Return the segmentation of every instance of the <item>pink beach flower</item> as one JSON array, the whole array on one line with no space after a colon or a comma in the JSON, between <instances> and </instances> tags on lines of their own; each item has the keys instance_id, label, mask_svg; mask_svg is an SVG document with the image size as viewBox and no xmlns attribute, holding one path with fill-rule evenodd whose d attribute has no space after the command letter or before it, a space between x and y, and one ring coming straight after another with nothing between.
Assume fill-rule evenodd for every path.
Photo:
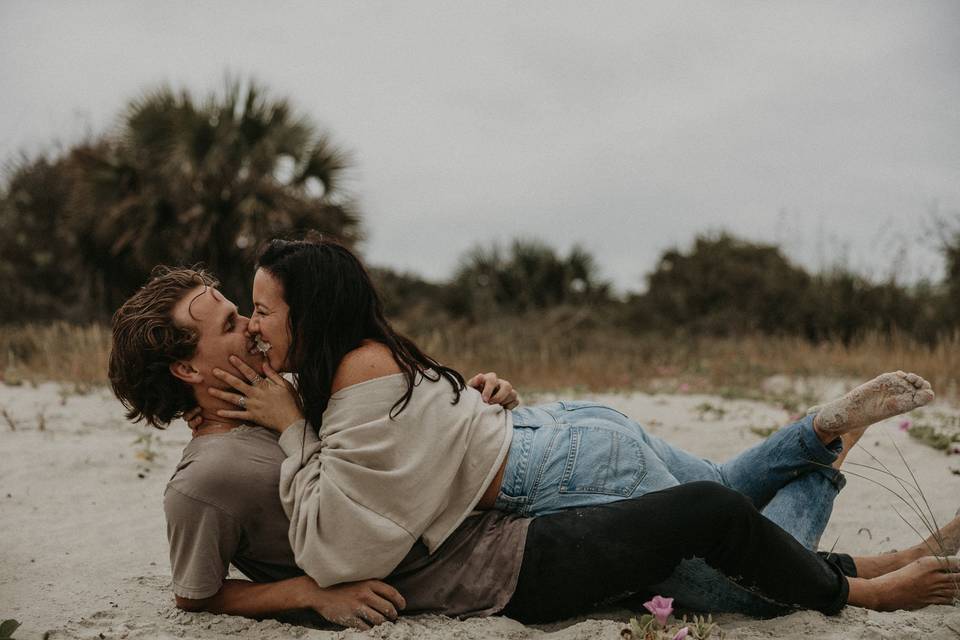
<instances>
[{"instance_id":1,"label":"pink beach flower","mask_svg":"<svg viewBox=\"0 0 960 640\"><path fill-rule=\"evenodd\" d=\"M666 598L656 594L650 601L644 603L644 607L651 613L661 626L666 626L667 619L673 610L672 604L674 600L673 598Z\"/></svg>"},{"instance_id":2,"label":"pink beach flower","mask_svg":"<svg viewBox=\"0 0 960 640\"><path fill-rule=\"evenodd\" d=\"M679 629L673 639L674 640L683 640L688 637L689 630L688 626L683 628Z\"/></svg>"},{"instance_id":3,"label":"pink beach flower","mask_svg":"<svg viewBox=\"0 0 960 640\"><path fill-rule=\"evenodd\" d=\"M687 383L683 383L679 385L678 390L682 393L688 392L690 389L690 385Z\"/></svg>"},{"instance_id":4,"label":"pink beach flower","mask_svg":"<svg viewBox=\"0 0 960 640\"><path fill-rule=\"evenodd\" d=\"M903 419L898 425L900 430L906 432L911 428L912 424L911 420L907 419Z\"/></svg>"}]
</instances>

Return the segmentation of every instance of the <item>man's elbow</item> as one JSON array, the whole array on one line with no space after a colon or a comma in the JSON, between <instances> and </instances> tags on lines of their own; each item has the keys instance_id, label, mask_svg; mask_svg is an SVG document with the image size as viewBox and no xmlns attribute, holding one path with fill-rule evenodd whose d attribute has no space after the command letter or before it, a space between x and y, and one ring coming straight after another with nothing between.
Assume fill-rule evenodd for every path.
<instances>
[{"instance_id":1,"label":"man's elbow","mask_svg":"<svg viewBox=\"0 0 960 640\"><path fill-rule=\"evenodd\" d=\"M212 598L196 599L185 598L177 595L175 595L176 605L179 609L190 612L198 612L207 611Z\"/></svg>"}]
</instances>

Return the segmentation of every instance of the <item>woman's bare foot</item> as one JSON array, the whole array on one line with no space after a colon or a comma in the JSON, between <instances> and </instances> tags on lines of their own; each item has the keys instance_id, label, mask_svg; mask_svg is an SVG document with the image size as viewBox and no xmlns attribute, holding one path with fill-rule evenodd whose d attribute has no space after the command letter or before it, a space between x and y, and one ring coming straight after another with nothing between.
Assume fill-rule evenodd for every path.
<instances>
[{"instance_id":1,"label":"woman's bare foot","mask_svg":"<svg viewBox=\"0 0 960 640\"><path fill-rule=\"evenodd\" d=\"M900 569L921 558L932 555L947 556L956 555L960 549L960 511L958 515L945 525L934 535L929 536L926 540L908 548L893 552L875 556L853 557L857 569L858 578L875 578Z\"/></svg>"},{"instance_id":2,"label":"woman's bare foot","mask_svg":"<svg viewBox=\"0 0 960 640\"><path fill-rule=\"evenodd\" d=\"M930 536L922 543L912 548L925 550L924 555L957 555L960 550L960 510L952 520L942 527L935 534Z\"/></svg>"},{"instance_id":3,"label":"woman's bare foot","mask_svg":"<svg viewBox=\"0 0 960 640\"><path fill-rule=\"evenodd\" d=\"M942 558L928 556L919 559L898 570L873 579L857 578L849 578L850 592L847 603L880 611L908 610L917 609L933 604L952 604L960 594L960 563L956 557Z\"/></svg>"},{"instance_id":4,"label":"woman's bare foot","mask_svg":"<svg viewBox=\"0 0 960 640\"><path fill-rule=\"evenodd\" d=\"M813 424L814 428L822 438L833 439L851 431L865 428L874 423L909 411L932 401L935 396L930 383L915 374L898 371L883 374L851 391L843 397L810 410L817 413Z\"/></svg>"}]
</instances>

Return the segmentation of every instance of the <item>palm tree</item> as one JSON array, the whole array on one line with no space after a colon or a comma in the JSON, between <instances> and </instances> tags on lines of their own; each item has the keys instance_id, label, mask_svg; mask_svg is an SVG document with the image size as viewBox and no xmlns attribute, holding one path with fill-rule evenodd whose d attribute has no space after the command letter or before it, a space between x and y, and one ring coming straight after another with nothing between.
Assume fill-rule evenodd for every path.
<instances>
[{"instance_id":1,"label":"palm tree","mask_svg":"<svg viewBox=\"0 0 960 640\"><path fill-rule=\"evenodd\" d=\"M360 219L342 188L343 171L348 167L348 157L304 117L296 114L287 100L270 98L258 83L228 80L225 91L196 102L186 90L176 92L165 85L129 103L118 130L100 141L75 148L72 157L79 184L74 204L84 214L83 251L104 279L105 305L111 310L145 280L154 265L203 263L218 275L227 294L239 301L249 301L253 262L259 243L272 237L296 235L312 229L352 244L360 238Z\"/></svg>"},{"instance_id":2,"label":"palm tree","mask_svg":"<svg viewBox=\"0 0 960 640\"><path fill-rule=\"evenodd\" d=\"M33 320L68 317L88 321L93 315L88 305L91 281L82 258L77 250L78 245L70 204L70 195L73 187L67 161L61 156L43 153L35 157L21 156L9 165L6 182L0 194L0 289L3 293L3 301L0 305L0 323L18 323Z\"/></svg>"}]
</instances>

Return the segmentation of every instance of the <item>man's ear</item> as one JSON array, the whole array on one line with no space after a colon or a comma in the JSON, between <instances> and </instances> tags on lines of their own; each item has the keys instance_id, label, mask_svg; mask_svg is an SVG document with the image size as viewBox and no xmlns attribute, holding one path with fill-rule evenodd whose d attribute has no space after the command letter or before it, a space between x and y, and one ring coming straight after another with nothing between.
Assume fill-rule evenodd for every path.
<instances>
[{"instance_id":1,"label":"man's ear","mask_svg":"<svg viewBox=\"0 0 960 640\"><path fill-rule=\"evenodd\" d=\"M192 385L203 383L203 378L199 371L193 365L186 361L179 360L169 364L169 370L173 376L186 382Z\"/></svg>"}]
</instances>

